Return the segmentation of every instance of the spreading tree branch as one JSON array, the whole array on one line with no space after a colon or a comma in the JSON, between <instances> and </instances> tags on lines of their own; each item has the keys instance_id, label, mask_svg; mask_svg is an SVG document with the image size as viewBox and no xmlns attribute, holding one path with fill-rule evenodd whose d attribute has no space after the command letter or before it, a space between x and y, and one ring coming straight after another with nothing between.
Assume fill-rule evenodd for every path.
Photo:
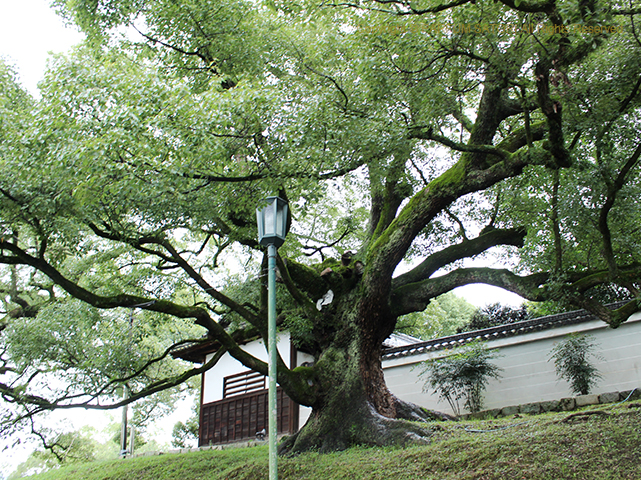
<instances>
[{"instance_id":1,"label":"spreading tree branch","mask_svg":"<svg viewBox=\"0 0 641 480\"><path fill-rule=\"evenodd\" d=\"M279 254L277 257L277 263L281 276L286 287L292 297L307 313L311 318L316 317L317 311L313 303L296 285L289 272L288 266L288 262L284 261Z\"/></svg>"},{"instance_id":2,"label":"spreading tree branch","mask_svg":"<svg viewBox=\"0 0 641 480\"><path fill-rule=\"evenodd\" d=\"M479 254L487 250L492 247L500 245L511 245L519 247L523 246L524 239L527 232L524 228L504 229L491 229L475 238L453 245L431 255L421 263L410 271L397 277L393 281L392 288L395 290L409 284L419 282L427 279L438 270L458 260L471 257Z\"/></svg>"},{"instance_id":3,"label":"spreading tree branch","mask_svg":"<svg viewBox=\"0 0 641 480\"><path fill-rule=\"evenodd\" d=\"M409 138L428 140L434 141L450 148L455 151L473 153L479 153L487 155L495 155L501 159L505 159L508 153L501 149L491 145L473 145L456 142L444 136L434 133L434 132L432 127L418 126L411 128L408 134Z\"/></svg>"},{"instance_id":4,"label":"spreading tree branch","mask_svg":"<svg viewBox=\"0 0 641 480\"><path fill-rule=\"evenodd\" d=\"M613 207L618 194L625 184L629 173L637 164L641 156L641 142L632 155L621 169L614 182L609 182L607 196L606 200L600 210L599 221L598 225L603 241L604 255L613 281L617 281L619 274L613 246L611 233L608 222L608 217L610 212ZM636 289L631 289L635 292L632 292L636 294Z\"/></svg>"},{"instance_id":5,"label":"spreading tree branch","mask_svg":"<svg viewBox=\"0 0 641 480\"><path fill-rule=\"evenodd\" d=\"M475 283L480 283L497 286L517 294L531 301L544 301L547 297L543 286L550 276L546 273L538 273L523 277L517 275L505 269L479 268L459 268L445 275L407 284L394 289L392 298L393 312L394 316L400 316L405 314L424 310L431 299L458 287Z\"/></svg>"}]
</instances>

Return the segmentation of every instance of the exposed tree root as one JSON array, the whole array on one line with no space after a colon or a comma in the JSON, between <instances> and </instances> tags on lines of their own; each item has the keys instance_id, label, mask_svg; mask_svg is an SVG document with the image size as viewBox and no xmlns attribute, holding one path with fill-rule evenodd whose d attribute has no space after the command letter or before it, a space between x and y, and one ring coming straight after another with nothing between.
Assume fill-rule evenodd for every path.
<instances>
[{"instance_id":1,"label":"exposed tree root","mask_svg":"<svg viewBox=\"0 0 641 480\"><path fill-rule=\"evenodd\" d=\"M563 419L558 421L557 423L568 423L574 419L581 420L586 420L589 416L598 415L610 416L610 414L604 411L600 410L595 411L579 412L569 415Z\"/></svg>"},{"instance_id":2,"label":"exposed tree root","mask_svg":"<svg viewBox=\"0 0 641 480\"><path fill-rule=\"evenodd\" d=\"M338 418L326 418L314 412L304 427L295 434L284 439L279 446L279 455L293 455L307 451L331 452L343 450L356 445L379 446L400 446L414 444L429 444L432 435L439 427L433 424L434 421L455 420L452 416L428 410L413 404L396 399L397 418L389 418L380 414L367 402L360 406L346 405L344 415Z\"/></svg>"},{"instance_id":3,"label":"exposed tree root","mask_svg":"<svg viewBox=\"0 0 641 480\"><path fill-rule=\"evenodd\" d=\"M412 403L401 400L395 397L395 402L397 418L413 421L422 421L426 422L437 421L456 421L459 419L457 418L441 412L430 410Z\"/></svg>"}]
</instances>

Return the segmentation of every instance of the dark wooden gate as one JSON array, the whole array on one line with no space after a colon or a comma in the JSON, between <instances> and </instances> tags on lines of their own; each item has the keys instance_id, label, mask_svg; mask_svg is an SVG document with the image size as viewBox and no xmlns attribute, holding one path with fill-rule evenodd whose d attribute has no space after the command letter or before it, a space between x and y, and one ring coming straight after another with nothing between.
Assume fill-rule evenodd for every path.
<instances>
[{"instance_id":1,"label":"dark wooden gate","mask_svg":"<svg viewBox=\"0 0 641 480\"><path fill-rule=\"evenodd\" d=\"M256 438L256 433L268 428L267 416L268 404L268 391L264 389L245 394L232 396L222 400L202 405L199 441L199 446L228 443ZM278 434L288 434L295 433L298 429L298 405L289 398L279 387L277 393L277 408Z\"/></svg>"}]
</instances>

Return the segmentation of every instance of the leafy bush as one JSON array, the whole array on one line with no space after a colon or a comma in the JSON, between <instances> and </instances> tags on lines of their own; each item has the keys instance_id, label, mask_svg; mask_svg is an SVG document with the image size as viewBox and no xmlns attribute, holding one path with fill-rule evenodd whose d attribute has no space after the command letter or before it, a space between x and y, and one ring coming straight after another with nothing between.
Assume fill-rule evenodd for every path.
<instances>
[{"instance_id":1,"label":"leafy bush","mask_svg":"<svg viewBox=\"0 0 641 480\"><path fill-rule=\"evenodd\" d=\"M592 352L597 346L594 342L594 336L574 333L569 335L552 349L550 359L554 361L557 376L561 379L567 380L573 393L584 395L588 394L602 376L596 367L590 363L589 358L592 356L599 359L602 358Z\"/></svg>"},{"instance_id":2,"label":"leafy bush","mask_svg":"<svg viewBox=\"0 0 641 480\"><path fill-rule=\"evenodd\" d=\"M496 303L485 307L477 309L473 314L470 321L458 328L457 332L460 333L488 328L501 325L510 324L529 319L530 316L525 305L516 308Z\"/></svg>"},{"instance_id":3,"label":"leafy bush","mask_svg":"<svg viewBox=\"0 0 641 480\"><path fill-rule=\"evenodd\" d=\"M488 350L484 342L476 341L465 346L454 349L451 354L444 358L429 360L423 363L423 371L418 375L427 377L424 387L424 391L431 387L443 399L447 401L456 415L460 414L459 400L464 399L464 406L471 412L479 412L482 407L482 395L490 378L499 378L502 369L490 362L499 356L497 349Z\"/></svg>"},{"instance_id":4,"label":"leafy bush","mask_svg":"<svg viewBox=\"0 0 641 480\"><path fill-rule=\"evenodd\" d=\"M432 339L450 335L457 333L457 329L469 322L476 308L464 299L450 291L431 300L424 311L411 313L400 317L396 325L396 332L407 334L425 340Z\"/></svg>"}]
</instances>

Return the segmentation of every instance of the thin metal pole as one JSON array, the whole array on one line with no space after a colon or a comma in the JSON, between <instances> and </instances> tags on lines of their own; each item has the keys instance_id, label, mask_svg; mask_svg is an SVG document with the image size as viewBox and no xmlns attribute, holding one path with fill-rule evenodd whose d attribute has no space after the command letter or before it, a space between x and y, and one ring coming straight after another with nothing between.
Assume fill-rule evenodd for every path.
<instances>
[{"instance_id":1,"label":"thin metal pole","mask_svg":"<svg viewBox=\"0 0 641 480\"><path fill-rule=\"evenodd\" d=\"M127 454L127 435L128 431L127 424L128 409L128 405L124 405L122 408L121 427L121 449L120 453L123 458L125 458ZM123 385L123 400L128 398L128 394L126 385Z\"/></svg>"},{"instance_id":2,"label":"thin metal pole","mask_svg":"<svg viewBox=\"0 0 641 480\"><path fill-rule=\"evenodd\" d=\"M269 417L268 421L269 461L269 480L277 480L278 476L277 467L277 398L276 394L277 386L277 359L276 326L276 257L277 249L272 243L268 247L268 332L269 372L268 401Z\"/></svg>"}]
</instances>

